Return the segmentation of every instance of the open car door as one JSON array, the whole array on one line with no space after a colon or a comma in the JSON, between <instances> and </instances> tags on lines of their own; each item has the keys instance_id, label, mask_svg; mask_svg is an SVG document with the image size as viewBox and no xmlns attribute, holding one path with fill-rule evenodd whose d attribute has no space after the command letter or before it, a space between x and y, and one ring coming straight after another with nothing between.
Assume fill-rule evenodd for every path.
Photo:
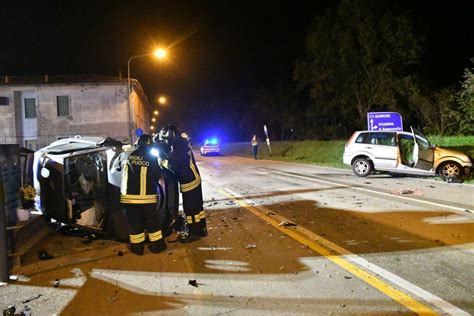
<instances>
[{"instance_id":1,"label":"open car door","mask_svg":"<svg viewBox=\"0 0 474 316\"><path fill-rule=\"evenodd\" d=\"M414 168L425 170L429 170L432 169L434 160L434 150L431 144L427 138L420 132L410 126L413 137L415 141L414 146L413 158L414 162Z\"/></svg>"}]
</instances>

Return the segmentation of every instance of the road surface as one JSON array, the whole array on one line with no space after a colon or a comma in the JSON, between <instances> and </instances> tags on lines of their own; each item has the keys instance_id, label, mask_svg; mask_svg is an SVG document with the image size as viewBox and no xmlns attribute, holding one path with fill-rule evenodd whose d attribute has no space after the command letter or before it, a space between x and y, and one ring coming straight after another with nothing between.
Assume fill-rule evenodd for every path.
<instances>
[{"instance_id":1,"label":"road surface","mask_svg":"<svg viewBox=\"0 0 474 316\"><path fill-rule=\"evenodd\" d=\"M21 311L26 304L36 315L62 314L69 315L110 314L177 315L269 315L387 314L437 314L468 315L474 313L474 185L449 184L429 179L380 175L359 179L347 170L235 157L197 157L203 180L203 187L210 237L185 245L173 242L174 235L168 239L168 250L156 256L148 251L141 257L131 254L123 244L107 240L96 240L89 244L82 244L80 238L55 234L46 239L40 247L55 255L53 260L39 261L33 253L25 265L14 272L19 275L17 280L0 288L1 306L14 305Z\"/></svg>"}]
</instances>

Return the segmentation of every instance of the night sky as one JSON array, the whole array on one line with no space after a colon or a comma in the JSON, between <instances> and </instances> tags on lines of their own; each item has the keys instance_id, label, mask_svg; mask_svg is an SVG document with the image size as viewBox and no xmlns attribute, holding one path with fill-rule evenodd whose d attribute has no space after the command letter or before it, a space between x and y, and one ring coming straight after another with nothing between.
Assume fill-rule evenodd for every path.
<instances>
[{"instance_id":1,"label":"night sky","mask_svg":"<svg viewBox=\"0 0 474 316\"><path fill-rule=\"evenodd\" d=\"M170 104L162 111L161 124L171 122L186 126L189 119L186 115L188 108L196 109L210 101L225 106L231 100L235 102L250 102L259 88L270 87L277 82L291 82L294 61L303 55L306 30L313 16L337 5L336 1L124 1L37 1L33 2L13 1L4 2L0 11L1 45L0 54L0 75L77 74L97 74L118 76L119 69L126 78L128 57L150 52L158 45L170 47L170 60L158 63L151 58L141 58L132 62L131 76L141 82L150 101L154 104L159 93L169 96ZM469 59L474 56L474 1L451 1L441 4L430 1L402 1L402 7L413 11L417 27L426 37L423 65L424 74L434 87L460 83L464 69L470 65Z\"/></svg>"}]
</instances>

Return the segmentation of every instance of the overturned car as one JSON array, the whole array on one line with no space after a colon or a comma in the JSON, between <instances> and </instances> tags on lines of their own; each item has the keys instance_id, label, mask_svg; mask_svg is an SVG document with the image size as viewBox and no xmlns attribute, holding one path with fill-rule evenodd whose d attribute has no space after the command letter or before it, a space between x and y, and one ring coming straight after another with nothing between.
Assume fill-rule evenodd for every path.
<instances>
[{"instance_id":1,"label":"overturned car","mask_svg":"<svg viewBox=\"0 0 474 316\"><path fill-rule=\"evenodd\" d=\"M34 153L33 171L34 177L34 185L39 196L39 209L47 216L62 223L82 228L120 240L127 241L129 237L128 232L128 226L124 210L120 203L121 172L117 165L118 157L128 145L112 138L84 137L77 136L56 141ZM159 193L159 202L156 210L165 217L165 223L169 223L171 217L177 214L178 204L178 193L176 183L169 177L163 176L157 189Z\"/></svg>"}]
</instances>

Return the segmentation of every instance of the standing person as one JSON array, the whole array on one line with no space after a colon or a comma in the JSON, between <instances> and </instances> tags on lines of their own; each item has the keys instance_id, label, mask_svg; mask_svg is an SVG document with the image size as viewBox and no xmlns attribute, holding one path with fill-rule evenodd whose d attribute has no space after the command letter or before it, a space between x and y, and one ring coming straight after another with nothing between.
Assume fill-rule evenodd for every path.
<instances>
[{"instance_id":1,"label":"standing person","mask_svg":"<svg viewBox=\"0 0 474 316\"><path fill-rule=\"evenodd\" d=\"M159 208L158 203L162 197L159 194L159 179L161 176L161 169L157 159L150 153L152 140L149 135L143 134L138 139L135 145L129 151L125 152L122 161L122 176L120 201L124 205L129 226L130 243L132 252L138 255L142 255L144 251L144 247L147 233L150 242L149 249L154 253L158 253L166 249L166 244L161 232L162 222L162 214L159 214Z\"/></svg>"},{"instance_id":2,"label":"standing person","mask_svg":"<svg viewBox=\"0 0 474 316\"><path fill-rule=\"evenodd\" d=\"M257 160L258 146L258 141L256 135L254 134L251 141L252 149L252 154L255 160Z\"/></svg>"},{"instance_id":3,"label":"standing person","mask_svg":"<svg viewBox=\"0 0 474 316\"><path fill-rule=\"evenodd\" d=\"M172 125L169 125L161 129L158 135L158 141L155 136L155 142L157 142L161 148L168 148L162 151L166 152L161 156L160 163L163 167L171 171L177 179L182 196L183 204L183 210L185 214L188 231L181 235L181 242L186 243L198 240L202 237L206 237L208 235L206 223L205 212L203 206L203 200L200 174L190 145L187 139L183 137L176 127Z\"/></svg>"}]
</instances>

